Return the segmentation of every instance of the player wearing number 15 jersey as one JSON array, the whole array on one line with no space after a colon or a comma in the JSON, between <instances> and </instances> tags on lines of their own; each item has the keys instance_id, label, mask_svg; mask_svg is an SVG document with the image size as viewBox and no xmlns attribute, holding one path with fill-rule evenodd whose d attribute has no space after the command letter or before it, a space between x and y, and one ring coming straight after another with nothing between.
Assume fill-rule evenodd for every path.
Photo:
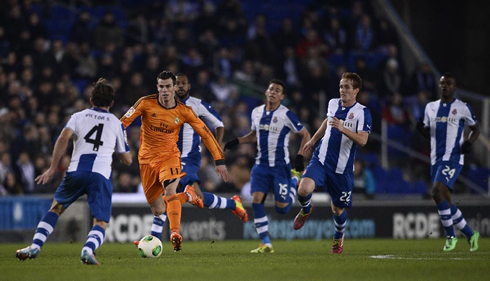
<instances>
[{"instance_id":1,"label":"player wearing number 15 jersey","mask_svg":"<svg viewBox=\"0 0 490 281\"><path fill-rule=\"evenodd\" d=\"M118 118L108 111L113 104L115 92L114 88L101 78L94 86L90 102L93 107L72 115L56 142L53 153L51 165L48 170L35 179L37 183L44 184L49 181L57 169L59 162L65 151L70 138L74 135L74 147L70 164L65 177L57 189L50 209L38 224L33 240L32 245L23 249L17 250L16 256L19 260L32 259L36 258L43 245L56 226L59 216L79 197L86 194L91 213L94 219L93 228L89 233L81 254L81 261L90 265L100 265L95 257L94 251L104 242L105 230L110 219L111 211L112 185L111 176L112 155L115 150L120 154L122 162L127 165L131 165L132 159L126 140L125 130Z\"/></svg>"},{"instance_id":2,"label":"player wearing number 15 jersey","mask_svg":"<svg viewBox=\"0 0 490 281\"><path fill-rule=\"evenodd\" d=\"M451 192L454 184L464 164L464 154L469 153L471 148L471 144L476 140L480 132L476 119L470 106L454 97L456 86L456 81L450 73L446 73L440 78L439 87L441 99L427 104L423 121L417 122L417 128L420 133L431 141L431 162L432 196L437 205L438 212L442 223L446 231L447 237L446 243L443 248L444 251L453 251L458 240L454 233L453 224L462 231L467 238L470 245L470 251L477 251L478 245L479 233L472 230L466 222L461 212L451 201ZM464 135L464 129L466 123L471 131L465 141Z\"/></svg>"}]
</instances>

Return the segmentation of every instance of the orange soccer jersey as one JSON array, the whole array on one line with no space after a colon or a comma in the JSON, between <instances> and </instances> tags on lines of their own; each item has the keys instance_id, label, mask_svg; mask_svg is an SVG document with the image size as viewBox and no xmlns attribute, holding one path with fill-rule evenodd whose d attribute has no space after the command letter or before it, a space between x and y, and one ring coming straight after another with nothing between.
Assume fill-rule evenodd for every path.
<instances>
[{"instance_id":1,"label":"orange soccer jersey","mask_svg":"<svg viewBox=\"0 0 490 281\"><path fill-rule=\"evenodd\" d=\"M138 156L141 167L145 166L145 169L141 169L142 182L146 193L155 183L150 181L145 175L148 166L152 170L166 169L165 176L161 175L163 171L155 171L159 177L159 182L170 179L180 177L184 175L180 170L180 151L178 150L177 143L181 126L185 123L190 124L193 128L201 137L203 141L215 160L224 160L224 154L213 135L204 123L196 115L191 108L178 101L175 107L171 108L165 108L159 103L157 94L141 97L126 113L121 119L124 126L127 127L139 116L141 116L141 122L140 145Z\"/></svg>"}]
</instances>

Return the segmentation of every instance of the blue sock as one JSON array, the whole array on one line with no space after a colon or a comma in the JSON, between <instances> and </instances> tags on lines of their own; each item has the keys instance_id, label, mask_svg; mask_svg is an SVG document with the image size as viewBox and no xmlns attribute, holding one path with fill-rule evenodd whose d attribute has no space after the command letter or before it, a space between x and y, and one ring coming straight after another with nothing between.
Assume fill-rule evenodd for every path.
<instances>
[{"instance_id":1,"label":"blue sock","mask_svg":"<svg viewBox=\"0 0 490 281\"><path fill-rule=\"evenodd\" d=\"M254 224L256 228L256 230L260 237L263 245L264 244L270 246L271 246L271 241L268 235L268 219L266 215L264 206L263 204L253 203L252 205L253 209L254 219Z\"/></svg>"},{"instance_id":2,"label":"blue sock","mask_svg":"<svg viewBox=\"0 0 490 281\"><path fill-rule=\"evenodd\" d=\"M53 232L56 225L59 217L57 213L51 212L47 212L41 220L38 225L32 242L31 248L36 248L40 250L51 233Z\"/></svg>"},{"instance_id":3,"label":"blue sock","mask_svg":"<svg viewBox=\"0 0 490 281\"><path fill-rule=\"evenodd\" d=\"M458 229L462 231L467 238L471 238L471 237L474 233L470 226L467 224L465 220L461 211L453 204L452 204L451 208L451 212L453 223Z\"/></svg>"},{"instance_id":4,"label":"blue sock","mask_svg":"<svg viewBox=\"0 0 490 281\"><path fill-rule=\"evenodd\" d=\"M311 208L311 202L312 194L310 194L304 197L298 194L298 200L301 206L302 206L302 210L304 214L308 214L310 212Z\"/></svg>"},{"instance_id":5,"label":"blue sock","mask_svg":"<svg viewBox=\"0 0 490 281\"><path fill-rule=\"evenodd\" d=\"M87 251L91 254L98 248L102 245L104 240L105 234L105 229L98 225L94 225L92 229L89 233L85 244L83 248L82 247L82 252Z\"/></svg>"},{"instance_id":6,"label":"blue sock","mask_svg":"<svg viewBox=\"0 0 490 281\"><path fill-rule=\"evenodd\" d=\"M204 199L203 200L204 206L209 208L212 209L230 209L235 210L236 206L235 201L231 199L223 197L219 197L211 193L205 192L203 192Z\"/></svg>"},{"instance_id":7,"label":"blue sock","mask_svg":"<svg viewBox=\"0 0 490 281\"><path fill-rule=\"evenodd\" d=\"M438 213L439 213L442 224L446 231L447 237L453 237L455 236L454 232L452 216L451 217L451 212L449 204L445 199L443 202L437 205Z\"/></svg>"},{"instance_id":8,"label":"blue sock","mask_svg":"<svg viewBox=\"0 0 490 281\"><path fill-rule=\"evenodd\" d=\"M160 239L161 241L161 236L165 222L167 217L166 212L165 213L159 216L154 216L153 223L151 229L151 235L152 235Z\"/></svg>"},{"instance_id":9,"label":"blue sock","mask_svg":"<svg viewBox=\"0 0 490 281\"><path fill-rule=\"evenodd\" d=\"M335 223L335 228L334 239L341 239L345 230L346 223L347 219L347 211L344 209L343 213L339 216L333 215L334 225Z\"/></svg>"}]
</instances>

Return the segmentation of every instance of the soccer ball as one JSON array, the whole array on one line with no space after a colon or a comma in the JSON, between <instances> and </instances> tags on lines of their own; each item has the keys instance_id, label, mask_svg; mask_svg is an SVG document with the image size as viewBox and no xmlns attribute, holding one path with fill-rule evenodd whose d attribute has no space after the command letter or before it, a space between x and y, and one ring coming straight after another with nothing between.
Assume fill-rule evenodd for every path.
<instances>
[{"instance_id":1,"label":"soccer ball","mask_svg":"<svg viewBox=\"0 0 490 281\"><path fill-rule=\"evenodd\" d=\"M156 237L151 235L147 235L141 239L138 245L138 250L141 257L146 258L157 258L161 255L162 251L162 245L161 240Z\"/></svg>"}]
</instances>

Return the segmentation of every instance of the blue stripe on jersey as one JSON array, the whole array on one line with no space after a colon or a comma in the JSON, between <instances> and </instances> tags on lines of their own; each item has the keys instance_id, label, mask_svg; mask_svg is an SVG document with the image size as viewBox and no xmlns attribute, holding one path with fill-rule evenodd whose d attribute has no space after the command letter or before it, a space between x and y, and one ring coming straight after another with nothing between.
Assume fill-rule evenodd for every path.
<instances>
[{"instance_id":1,"label":"blue stripe on jersey","mask_svg":"<svg viewBox=\"0 0 490 281\"><path fill-rule=\"evenodd\" d=\"M278 138L278 142L276 148L275 167L282 165L284 165L283 164L285 160L285 152L284 147L285 139L286 135L290 132L290 128L284 126L280 133Z\"/></svg>"},{"instance_id":2,"label":"blue stripe on jersey","mask_svg":"<svg viewBox=\"0 0 490 281\"><path fill-rule=\"evenodd\" d=\"M447 129L447 124L446 122L436 121L436 127L435 131L436 139L441 141L437 141L436 148L436 159L441 159L444 155L446 147ZM445 117L446 119L449 114L449 113L451 106L447 105L448 106L443 106L441 101L436 117L439 118Z\"/></svg>"},{"instance_id":3,"label":"blue stripe on jersey","mask_svg":"<svg viewBox=\"0 0 490 281\"><path fill-rule=\"evenodd\" d=\"M460 149L460 145L459 142L461 138L464 128L465 123L464 118L462 118L459 120L457 136L455 139L454 147L453 148L449 161L452 161L459 162L461 157Z\"/></svg>"},{"instance_id":4,"label":"blue stripe on jersey","mask_svg":"<svg viewBox=\"0 0 490 281\"><path fill-rule=\"evenodd\" d=\"M84 154L80 156L78 166L76 171L87 171L92 172L93 167L97 154Z\"/></svg>"},{"instance_id":5,"label":"blue stripe on jersey","mask_svg":"<svg viewBox=\"0 0 490 281\"><path fill-rule=\"evenodd\" d=\"M259 143L260 147L259 151L261 155L259 160L261 164L264 164L269 165L269 161L268 160L269 156L268 145L269 131L267 130L261 130L261 128L257 128L260 132L259 137ZM259 124L262 126L266 126L265 125L269 126L271 122L272 118L273 112L269 111L269 114L267 114L267 110L264 110Z\"/></svg>"},{"instance_id":6,"label":"blue stripe on jersey","mask_svg":"<svg viewBox=\"0 0 490 281\"><path fill-rule=\"evenodd\" d=\"M473 111L471 106L468 104L466 104L467 107L470 113L472 118L474 121L475 122L477 122L477 119Z\"/></svg>"},{"instance_id":7,"label":"blue stripe on jersey","mask_svg":"<svg viewBox=\"0 0 490 281\"><path fill-rule=\"evenodd\" d=\"M364 114L364 120L363 131L368 132L370 133L372 128L371 127L372 121L372 117L369 109L368 108L364 108L363 110Z\"/></svg>"},{"instance_id":8,"label":"blue stripe on jersey","mask_svg":"<svg viewBox=\"0 0 490 281\"><path fill-rule=\"evenodd\" d=\"M130 149L127 143L126 139L125 138L124 143L126 152L129 152L130 150ZM121 128L123 132L123 135L126 136L125 129L124 125L122 124L121 123Z\"/></svg>"},{"instance_id":9,"label":"blue stripe on jersey","mask_svg":"<svg viewBox=\"0 0 490 281\"><path fill-rule=\"evenodd\" d=\"M203 101L201 101L201 104L215 117L221 121L222 121L222 119L218 112L211 107L211 105Z\"/></svg>"}]
</instances>

